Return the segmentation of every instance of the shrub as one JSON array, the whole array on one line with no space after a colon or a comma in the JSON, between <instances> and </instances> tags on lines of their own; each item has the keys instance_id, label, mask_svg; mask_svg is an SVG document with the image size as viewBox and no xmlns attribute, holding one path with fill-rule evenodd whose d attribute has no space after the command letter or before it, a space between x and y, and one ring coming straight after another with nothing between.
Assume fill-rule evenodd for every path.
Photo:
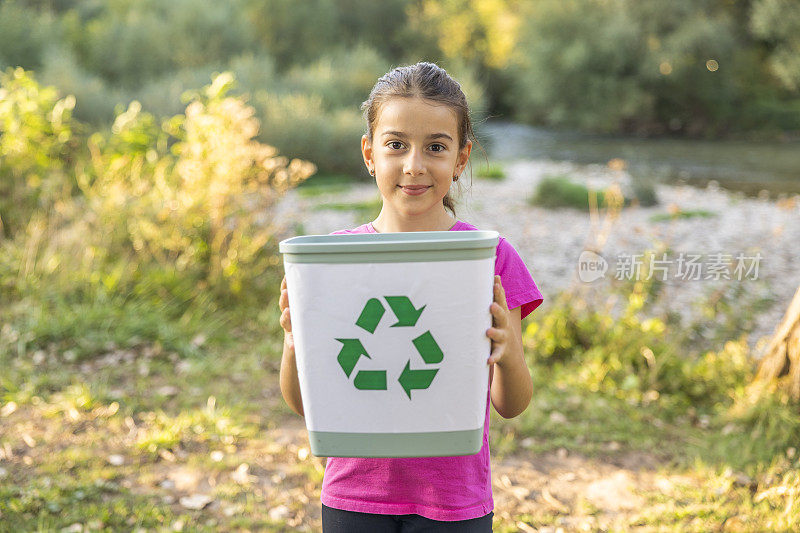
<instances>
[{"instance_id":1,"label":"shrub","mask_svg":"<svg viewBox=\"0 0 800 533\"><path fill-rule=\"evenodd\" d=\"M596 194L597 207L606 207L608 202L606 200L606 191L590 191L586 186L573 182L565 176L550 176L542 179L537 186L535 192L530 201L531 204L547 208L567 207L584 210L588 210L590 205L589 200L589 194Z\"/></svg>"},{"instance_id":2,"label":"shrub","mask_svg":"<svg viewBox=\"0 0 800 533\"><path fill-rule=\"evenodd\" d=\"M635 281L626 295L627 283L611 294L606 302L591 301L572 291L562 292L542 320L528 324L523 337L533 364L574 366L570 379L577 386L635 402L646 402L661 397L664 405L684 409L694 405L710 409L719 404L730 405L732 390L745 385L752 377L753 365L746 342L741 338L722 343L722 348L709 349L698 353L690 341L666 333L674 326L669 319L652 311L660 294L655 277L648 281ZM622 310L615 310L613 302L624 295Z\"/></svg>"},{"instance_id":3,"label":"shrub","mask_svg":"<svg viewBox=\"0 0 800 533\"><path fill-rule=\"evenodd\" d=\"M646 207L651 207L659 204L654 180L650 178L640 177L633 176L631 186L633 194L639 205Z\"/></svg>"},{"instance_id":4,"label":"shrub","mask_svg":"<svg viewBox=\"0 0 800 533\"><path fill-rule=\"evenodd\" d=\"M24 69L18 68L0 75L0 226L0 235L11 235L21 228L36 210L50 207L56 199L70 196L74 187L72 168L77 147L75 143L71 113L75 105L75 97L60 98L53 87L41 87Z\"/></svg>"},{"instance_id":5,"label":"shrub","mask_svg":"<svg viewBox=\"0 0 800 533\"><path fill-rule=\"evenodd\" d=\"M495 180L501 180L505 178L505 172L502 166L497 164L490 164L479 167L478 172L478 177L483 178Z\"/></svg>"},{"instance_id":6,"label":"shrub","mask_svg":"<svg viewBox=\"0 0 800 533\"><path fill-rule=\"evenodd\" d=\"M53 24L49 18L41 16L34 10L15 0L10 0L0 3L0 70L9 67L22 67L26 69L36 69L41 65L42 55L49 35L53 29Z\"/></svg>"},{"instance_id":7,"label":"shrub","mask_svg":"<svg viewBox=\"0 0 800 533\"><path fill-rule=\"evenodd\" d=\"M255 93L252 101L262 120L262 128L259 134L261 140L274 146L287 155L314 161L320 170L329 173L345 173L354 176L366 176L360 153L360 138L364 130L364 124L357 107L335 111L327 111L320 97L297 93L289 94L276 94L263 91Z\"/></svg>"},{"instance_id":8,"label":"shrub","mask_svg":"<svg viewBox=\"0 0 800 533\"><path fill-rule=\"evenodd\" d=\"M194 94L184 116L175 116L159 128L151 115L142 112L138 103L131 104L127 111L117 117L110 138L95 136L92 142L94 177L82 181L84 191L92 207L107 227L125 228L125 238L144 264L152 262L165 271L175 270L191 280L199 279L199 290L211 290L222 295L240 295L245 288L252 293L263 279L262 272L274 259L274 229L268 217L270 208L282 193L310 175L315 169L310 163L278 157L275 148L253 141L260 127L253 111L242 99L226 96L234 82L233 76L227 73L216 77L211 85Z\"/></svg>"}]
</instances>

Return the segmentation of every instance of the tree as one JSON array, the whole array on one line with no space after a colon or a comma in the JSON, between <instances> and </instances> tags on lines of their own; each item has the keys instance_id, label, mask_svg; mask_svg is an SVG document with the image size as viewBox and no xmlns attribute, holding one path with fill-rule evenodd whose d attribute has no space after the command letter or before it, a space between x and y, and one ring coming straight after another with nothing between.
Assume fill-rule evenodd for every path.
<instances>
[{"instance_id":1,"label":"tree","mask_svg":"<svg viewBox=\"0 0 800 533\"><path fill-rule=\"evenodd\" d=\"M787 392L794 401L800 401L800 288L799 286L788 309L764 351L754 383L757 386L775 386Z\"/></svg>"}]
</instances>

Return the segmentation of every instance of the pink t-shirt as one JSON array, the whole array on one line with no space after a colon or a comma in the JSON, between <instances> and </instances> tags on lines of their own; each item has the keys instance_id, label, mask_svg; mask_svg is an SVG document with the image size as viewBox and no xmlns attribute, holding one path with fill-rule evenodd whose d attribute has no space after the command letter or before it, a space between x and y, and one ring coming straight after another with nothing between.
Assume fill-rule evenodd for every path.
<instances>
[{"instance_id":1,"label":"pink t-shirt","mask_svg":"<svg viewBox=\"0 0 800 533\"><path fill-rule=\"evenodd\" d=\"M468 520L486 515L493 509L488 438L490 393L487 389L487 405L482 447L477 454L465 456L409 458L349 458L331 457L327 459L320 501L327 506L343 510L376 514L417 514L430 519L442 521ZM520 307L523 318L541 304L543 297L516 250L502 236L496 249L495 274L500 274L509 309ZM377 233L369 222L352 230L342 230L334 233ZM449 231L477 230L473 225L458 221Z\"/></svg>"}]
</instances>

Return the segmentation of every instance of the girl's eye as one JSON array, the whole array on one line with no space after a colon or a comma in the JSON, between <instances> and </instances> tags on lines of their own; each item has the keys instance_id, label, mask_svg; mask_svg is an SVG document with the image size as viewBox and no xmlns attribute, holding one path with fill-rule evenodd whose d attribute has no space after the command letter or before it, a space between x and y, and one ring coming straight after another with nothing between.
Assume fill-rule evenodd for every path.
<instances>
[{"instance_id":1,"label":"girl's eye","mask_svg":"<svg viewBox=\"0 0 800 533\"><path fill-rule=\"evenodd\" d=\"M438 143L431 145L430 149L431 148L434 152L440 152L445 150L445 146L439 143Z\"/></svg>"},{"instance_id":2,"label":"girl's eye","mask_svg":"<svg viewBox=\"0 0 800 533\"><path fill-rule=\"evenodd\" d=\"M386 145L393 149L398 150L402 148L403 146L401 142L397 141L391 141Z\"/></svg>"}]
</instances>

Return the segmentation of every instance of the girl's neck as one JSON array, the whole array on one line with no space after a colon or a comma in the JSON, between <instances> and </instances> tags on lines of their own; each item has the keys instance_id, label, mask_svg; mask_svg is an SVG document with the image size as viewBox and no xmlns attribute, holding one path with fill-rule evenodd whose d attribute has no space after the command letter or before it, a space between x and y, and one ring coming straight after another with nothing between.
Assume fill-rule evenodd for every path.
<instances>
[{"instance_id":1,"label":"girl's neck","mask_svg":"<svg viewBox=\"0 0 800 533\"><path fill-rule=\"evenodd\" d=\"M446 231L453 227L456 222L455 218L450 216L444 209L430 217L420 218L417 217L411 218L401 216L403 215L391 214L382 209L378 216L372 223L373 228L379 233L400 232L431 231Z\"/></svg>"}]
</instances>

